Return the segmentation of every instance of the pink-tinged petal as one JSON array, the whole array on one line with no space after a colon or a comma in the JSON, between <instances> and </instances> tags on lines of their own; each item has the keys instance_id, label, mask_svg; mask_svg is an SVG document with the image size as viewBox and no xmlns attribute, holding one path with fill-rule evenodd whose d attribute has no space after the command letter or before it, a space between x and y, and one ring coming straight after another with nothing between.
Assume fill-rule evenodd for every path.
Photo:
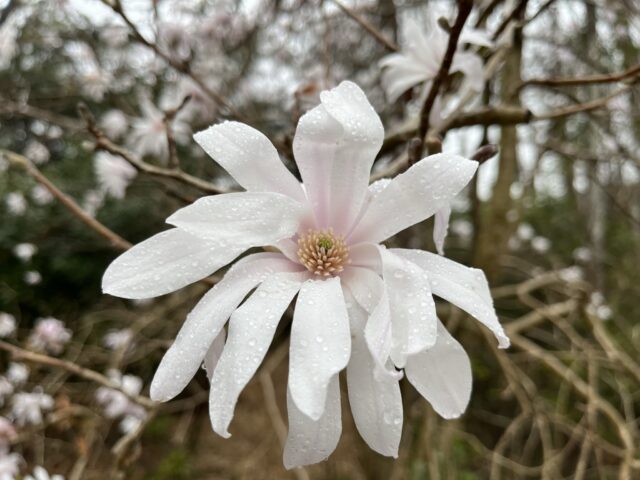
<instances>
[{"instance_id":1,"label":"pink-tinged petal","mask_svg":"<svg viewBox=\"0 0 640 480\"><path fill-rule=\"evenodd\" d=\"M428 277L425 271L417 265L398 256L380 246L380 253L383 265L383 278L389 297L389 303L392 321L392 343L390 355L395 365L399 368L404 368L408 356L415 354L433 346L436 340L437 319L435 305L432 296Z\"/></svg>"},{"instance_id":2,"label":"pink-tinged petal","mask_svg":"<svg viewBox=\"0 0 640 480\"><path fill-rule=\"evenodd\" d=\"M294 264L279 254L259 253L246 257L234 265L220 282L211 289L198 303L190 313L172 345L164 356L156 372L151 385L151 398L157 401L167 401L179 394L193 377L201 364L208 350L228 319L248 293L267 278L277 272L292 272L299 271L299 265Z\"/></svg>"},{"instance_id":3,"label":"pink-tinged petal","mask_svg":"<svg viewBox=\"0 0 640 480\"><path fill-rule=\"evenodd\" d=\"M436 154L419 161L405 172L394 178L389 185L372 200L367 210L349 238L351 244L365 241L378 243L409 227L426 219L445 206L464 188L476 171L478 163L456 155L446 154Z\"/></svg>"},{"instance_id":4,"label":"pink-tinged petal","mask_svg":"<svg viewBox=\"0 0 640 480\"><path fill-rule=\"evenodd\" d=\"M284 239L274 244L275 248L276 248L286 257L290 260L294 262L299 262L298 251L298 243L291 239Z\"/></svg>"},{"instance_id":5,"label":"pink-tinged petal","mask_svg":"<svg viewBox=\"0 0 640 480\"><path fill-rule=\"evenodd\" d=\"M271 343L279 321L301 286L302 282L308 278L308 273L280 273L267 278L245 302L233 313L229 322L227 341L215 371L211 384L209 407L210 417L214 431L225 438L230 437L228 428L233 416L236 403L241 392L253 376L264 358Z\"/></svg>"},{"instance_id":6,"label":"pink-tinged petal","mask_svg":"<svg viewBox=\"0 0 640 480\"><path fill-rule=\"evenodd\" d=\"M441 255L444 255L444 242L448 233L449 222L451 213L451 205L447 205L436 212L434 218L434 224L433 237L437 252Z\"/></svg>"},{"instance_id":7,"label":"pink-tinged petal","mask_svg":"<svg viewBox=\"0 0 640 480\"><path fill-rule=\"evenodd\" d=\"M114 260L107 269L102 280L102 289L104 293L124 298L135 299L150 298L172 292L201 279L213 273L230 262L243 252L247 247L232 245L226 248L220 248L211 242L199 238L179 229L172 229L155 235L133 247Z\"/></svg>"},{"instance_id":8,"label":"pink-tinged petal","mask_svg":"<svg viewBox=\"0 0 640 480\"><path fill-rule=\"evenodd\" d=\"M287 391L287 402L289 431L284 450L284 465L286 469L290 469L320 462L326 459L335 450L342 431L340 391L338 375L334 375L330 380L326 389L326 398L322 401L327 404L320 418L316 420L310 418L298 408L290 390Z\"/></svg>"},{"instance_id":9,"label":"pink-tinged petal","mask_svg":"<svg viewBox=\"0 0 640 480\"><path fill-rule=\"evenodd\" d=\"M295 178L286 168L279 158L277 151L267 137L257 130L243 123L228 121L208 128L194 135L195 141L243 187L247 190L259 192L264 191L281 193L302 202L305 198L299 182Z\"/></svg>"},{"instance_id":10,"label":"pink-tinged petal","mask_svg":"<svg viewBox=\"0 0 640 480\"><path fill-rule=\"evenodd\" d=\"M303 284L297 299L291 331L289 375L289 389L298 409L313 420L319 420L324 410L329 380L346 366L350 355L350 342L349 321L339 277L323 280L309 280Z\"/></svg>"},{"instance_id":11,"label":"pink-tinged petal","mask_svg":"<svg viewBox=\"0 0 640 480\"><path fill-rule=\"evenodd\" d=\"M380 65L383 70L381 76L381 83L389 102L394 103L404 93L411 88L433 77L437 71L433 72L422 62L412 56L398 53L394 53L385 57L380 61Z\"/></svg>"},{"instance_id":12,"label":"pink-tinged petal","mask_svg":"<svg viewBox=\"0 0 640 480\"><path fill-rule=\"evenodd\" d=\"M331 226L337 233L346 233L359 213L366 197L369 175L374 159L382 144L384 136L384 130L379 117L360 88L353 83L345 81L335 88L321 93L321 104L303 116L299 123L294 140L294 154L310 199L316 213L316 219L319 227Z\"/></svg>"},{"instance_id":13,"label":"pink-tinged petal","mask_svg":"<svg viewBox=\"0 0 640 480\"><path fill-rule=\"evenodd\" d=\"M387 376L379 378L375 376L376 362L369 351L363 330L367 321L367 312L355 303L351 303L349 310L352 332L352 353L347 369L347 381L349 401L356 426L361 436L372 449L380 454L396 458L402 431L403 415L402 401L398 377L394 378Z\"/></svg>"},{"instance_id":14,"label":"pink-tinged petal","mask_svg":"<svg viewBox=\"0 0 640 480\"><path fill-rule=\"evenodd\" d=\"M216 337L205 355L203 362L203 367L207 374L207 378L211 381L214 371L222 353L225 344L226 336L226 331L222 328L219 333Z\"/></svg>"},{"instance_id":15,"label":"pink-tinged petal","mask_svg":"<svg viewBox=\"0 0 640 480\"><path fill-rule=\"evenodd\" d=\"M435 346L408 358L405 370L408 379L418 391L432 406L436 412L446 419L457 418L465 411L469 401L472 387L472 373L469 358L462 347L448 332L442 323L438 321L438 337Z\"/></svg>"},{"instance_id":16,"label":"pink-tinged petal","mask_svg":"<svg viewBox=\"0 0 640 480\"><path fill-rule=\"evenodd\" d=\"M264 192L239 192L200 198L192 204L177 211L168 218L167 222L197 237L210 241L220 248L225 248L229 245L240 246L247 248L272 244L280 240L293 236L296 232L305 212L304 206L290 197L278 193Z\"/></svg>"},{"instance_id":17,"label":"pink-tinged petal","mask_svg":"<svg viewBox=\"0 0 640 480\"><path fill-rule=\"evenodd\" d=\"M482 270L467 267L444 257L420 250L402 249L390 249L393 253L406 259L418 265L428 273L432 291L436 295L459 307L474 317L493 332L499 343L499 348L508 348L510 344L509 340L500 324L493 305L493 301L486 278Z\"/></svg>"}]
</instances>

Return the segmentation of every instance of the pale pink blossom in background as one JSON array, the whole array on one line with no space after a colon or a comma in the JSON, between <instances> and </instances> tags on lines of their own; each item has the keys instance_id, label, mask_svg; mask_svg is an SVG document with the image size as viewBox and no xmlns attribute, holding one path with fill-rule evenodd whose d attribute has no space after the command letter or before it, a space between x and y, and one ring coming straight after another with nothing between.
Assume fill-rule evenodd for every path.
<instances>
[{"instance_id":1,"label":"pale pink blossom in background","mask_svg":"<svg viewBox=\"0 0 640 480\"><path fill-rule=\"evenodd\" d=\"M101 189L96 189L94 190L90 190L86 192L83 198L82 205L83 210L89 215L93 217L96 215L97 211L101 208L104 203L105 197L105 191Z\"/></svg>"},{"instance_id":2,"label":"pale pink blossom in background","mask_svg":"<svg viewBox=\"0 0 640 480\"><path fill-rule=\"evenodd\" d=\"M14 316L8 313L4 312L0 312L0 338L5 338L11 335L15 332L16 328L16 320Z\"/></svg>"},{"instance_id":3,"label":"pale pink blossom in background","mask_svg":"<svg viewBox=\"0 0 640 480\"><path fill-rule=\"evenodd\" d=\"M11 453L7 451L2 451L4 452L0 452L0 480L16 480L19 474L20 466L24 461L20 455L16 453Z\"/></svg>"},{"instance_id":4,"label":"pale pink blossom in background","mask_svg":"<svg viewBox=\"0 0 640 480\"><path fill-rule=\"evenodd\" d=\"M126 188L137 175L137 170L128 162L119 156L113 155L107 152L101 151L94 156L94 167L98 183L103 191L115 198L121 199L125 197Z\"/></svg>"},{"instance_id":5,"label":"pale pink blossom in background","mask_svg":"<svg viewBox=\"0 0 640 480\"><path fill-rule=\"evenodd\" d=\"M36 140L30 140L23 152L24 156L36 164L39 165L46 163L50 158L50 153L46 146Z\"/></svg>"},{"instance_id":6,"label":"pale pink blossom in background","mask_svg":"<svg viewBox=\"0 0 640 480\"><path fill-rule=\"evenodd\" d=\"M550 250L551 246L551 241L545 237L539 236L535 236L531 241L531 247L538 253L542 254L546 253Z\"/></svg>"},{"instance_id":7,"label":"pale pink blossom in background","mask_svg":"<svg viewBox=\"0 0 640 480\"><path fill-rule=\"evenodd\" d=\"M0 376L0 406L3 406L14 392L14 385L4 376Z\"/></svg>"},{"instance_id":8,"label":"pale pink blossom in background","mask_svg":"<svg viewBox=\"0 0 640 480\"><path fill-rule=\"evenodd\" d=\"M24 214L27 208L27 204L26 200L24 196L21 192L11 192L6 195L5 199L5 203L10 213L14 215L20 215Z\"/></svg>"},{"instance_id":9,"label":"pale pink blossom in background","mask_svg":"<svg viewBox=\"0 0 640 480\"><path fill-rule=\"evenodd\" d=\"M53 200L53 196L48 189L43 186L39 184L34 186L31 190L30 195L34 202L35 203L40 206L49 204Z\"/></svg>"},{"instance_id":10,"label":"pale pink blossom in background","mask_svg":"<svg viewBox=\"0 0 640 480\"><path fill-rule=\"evenodd\" d=\"M25 272L23 278L26 284L33 286L40 284L42 280L42 276L38 271L32 270L28 270L30 271Z\"/></svg>"},{"instance_id":11,"label":"pale pink blossom in background","mask_svg":"<svg viewBox=\"0 0 640 480\"><path fill-rule=\"evenodd\" d=\"M238 397L258 368L271 343L280 319L297 294L291 329L287 397L289 435L283 453L286 468L316 463L328 457L337 445L342 430L339 372L346 368L348 397L356 426L370 447L384 455L397 457L403 419L399 381L403 374L443 418L456 418L465 411L471 392L471 366L467 354L438 319L433 294L442 297L471 314L494 333L502 349L510 344L498 320L484 273L423 250L386 249L381 242L445 209L475 174L478 163L456 155L438 154L423 159L398 176L368 185L371 167L384 139L383 125L360 87L345 81L336 88L320 93L320 104L300 118L292 147L304 186L285 168L271 142L260 132L239 122L224 122L195 135L195 140L248 191L204 197L172 214L166 221L175 227L159 233L122 254L108 268L103 278L103 292L130 299L150 298L172 292L214 273L252 247L273 246L277 251L250 254L237 261L192 310L177 337L158 367L150 388L151 399L166 402L182 392L203 363L211 383L210 416L214 431L226 438ZM438 228L433 238L441 248L447 228Z\"/></svg>"},{"instance_id":12,"label":"pale pink blossom in background","mask_svg":"<svg viewBox=\"0 0 640 480\"><path fill-rule=\"evenodd\" d=\"M113 330L107 333L103 338L103 345L108 348L112 350L117 350L130 343L133 337L133 332L129 329L124 329L120 330Z\"/></svg>"},{"instance_id":13,"label":"pale pink blossom in background","mask_svg":"<svg viewBox=\"0 0 640 480\"><path fill-rule=\"evenodd\" d=\"M7 417L0 416L0 451L5 453L8 448L11 441L16 437L17 433L15 428L11 421L6 418Z\"/></svg>"},{"instance_id":14,"label":"pale pink blossom in background","mask_svg":"<svg viewBox=\"0 0 640 480\"><path fill-rule=\"evenodd\" d=\"M100 126L105 134L112 139L119 139L127 132L128 126L128 121L126 115L121 110L111 109L102 116L100 120Z\"/></svg>"},{"instance_id":15,"label":"pale pink blossom in background","mask_svg":"<svg viewBox=\"0 0 640 480\"><path fill-rule=\"evenodd\" d=\"M36 466L33 471L33 475L27 475L24 480L64 480L64 476L57 474L50 475L46 469L40 466Z\"/></svg>"},{"instance_id":16,"label":"pale pink blossom in background","mask_svg":"<svg viewBox=\"0 0 640 480\"><path fill-rule=\"evenodd\" d=\"M38 319L34 328L29 338L29 345L34 350L47 352L53 354L57 354L61 353L64 347L72 337L72 332L67 328L63 322L52 317Z\"/></svg>"},{"instance_id":17,"label":"pale pink blossom in background","mask_svg":"<svg viewBox=\"0 0 640 480\"><path fill-rule=\"evenodd\" d=\"M19 243L14 247L13 252L16 257L25 262L31 261L32 256L36 254L37 250L36 246L30 243Z\"/></svg>"},{"instance_id":18,"label":"pale pink blossom in background","mask_svg":"<svg viewBox=\"0 0 640 480\"><path fill-rule=\"evenodd\" d=\"M109 418L121 418L120 428L124 434L136 428L146 415L145 409L141 406L132 401L121 391L104 387L99 387L96 392L96 399L100 405L104 408L105 415ZM141 378L131 375L123 375L118 371L112 370L108 372L108 377L117 384L121 386L122 390L130 395L138 395L142 389L143 384Z\"/></svg>"},{"instance_id":19,"label":"pale pink blossom in background","mask_svg":"<svg viewBox=\"0 0 640 480\"><path fill-rule=\"evenodd\" d=\"M19 426L27 425L40 425L43 421L44 412L50 411L54 406L54 399L49 395L39 391L35 391L30 393L26 392L15 393L12 398L12 406L10 416Z\"/></svg>"},{"instance_id":20,"label":"pale pink blossom in background","mask_svg":"<svg viewBox=\"0 0 640 480\"><path fill-rule=\"evenodd\" d=\"M7 371L6 376L11 383L16 386L22 385L28 380L29 374L29 368L25 364L16 362L11 362Z\"/></svg>"}]
</instances>

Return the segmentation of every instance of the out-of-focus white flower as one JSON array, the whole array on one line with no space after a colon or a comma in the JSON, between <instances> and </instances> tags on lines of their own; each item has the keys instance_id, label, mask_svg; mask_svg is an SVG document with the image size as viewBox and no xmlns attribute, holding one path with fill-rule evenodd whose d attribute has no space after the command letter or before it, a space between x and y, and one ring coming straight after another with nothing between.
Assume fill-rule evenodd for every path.
<instances>
[{"instance_id":1,"label":"out-of-focus white flower","mask_svg":"<svg viewBox=\"0 0 640 480\"><path fill-rule=\"evenodd\" d=\"M54 407L54 401L51 396L40 391L35 391L30 393L26 392L20 392L13 395L12 400L11 417L17 424L21 426L29 424L34 425L40 425L43 421L43 413L50 410Z\"/></svg>"},{"instance_id":2,"label":"out-of-focus white flower","mask_svg":"<svg viewBox=\"0 0 640 480\"><path fill-rule=\"evenodd\" d=\"M5 201L7 208L11 214L16 215L20 215L24 214L27 208L27 204L26 200L24 196L21 192L10 192L5 196Z\"/></svg>"},{"instance_id":3,"label":"out-of-focus white flower","mask_svg":"<svg viewBox=\"0 0 640 480\"><path fill-rule=\"evenodd\" d=\"M17 433L15 428L11 421L4 417L0 415L0 456L6 452L8 448L10 442L15 438Z\"/></svg>"},{"instance_id":4,"label":"out-of-focus white flower","mask_svg":"<svg viewBox=\"0 0 640 480\"><path fill-rule=\"evenodd\" d=\"M473 225L467 220L459 219L453 221L450 226L450 230L456 235L461 237L466 238L471 236L473 232Z\"/></svg>"},{"instance_id":5,"label":"out-of-focus white flower","mask_svg":"<svg viewBox=\"0 0 640 480\"><path fill-rule=\"evenodd\" d=\"M9 66L17 51L17 40L19 29L15 22L10 19L4 22L0 29L0 68L5 69Z\"/></svg>"},{"instance_id":6,"label":"out-of-focus white flower","mask_svg":"<svg viewBox=\"0 0 640 480\"><path fill-rule=\"evenodd\" d=\"M386 56L380 61L380 65L383 69L381 80L389 101L394 102L405 92L416 85L433 80L439 69L445 54L447 47L449 35L438 23L438 16L436 12L430 11L426 28L414 19L408 19L404 25L404 33L401 45L401 51ZM465 27L462 32L451 65L450 72L460 72L465 75L463 88L477 92L481 92L484 85L483 62L481 57L475 53L464 49L465 44L472 44L490 47L494 44L486 32Z\"/></svg>"},{"instance_id":7,"label":"out-of-focus white flower","mask_svg":"<svg viewBox=\"0 0 640 480\"><path fill-rule=\"evenodd\" d=\"M560 278L564 281L568 283L573 283L581 281L583 278L583 272L581 268L577 266L573 266L564 269L559 272Z\"/></svg>"},{"instance_id":8,"label":"out-of-focus white flower","mask_svg":"<svg viewBox=\"0 0 640 480\"><path fill-rule=\"evenodd\" d=\"M82 207L85 212L89 215L93 217L95 216L99 208L104 204L105 196L105 192L101 189L87 191L83 198Z\"/></svg>"},{"instance_id":9,"label":"out-of-focus white flower","mask_svg":"<svg viewBox=\"0 0 640 480\"><path fill-rule=\"evenodd\" d=\"M124 198L126 189L129 184L137 176L137 170L128 162L122 158L103 151L99 151L94 158L94 165L97 179L100 186L107 193L113 197L120 199Z\"/></svg>"},{"instance_id":10,"label":"out-of-focus white flower","mask_svg":"<svg viewBox=\"0 0 640 480\"><path fill-rule=\"evenodd\" d=\"M551 241L545 237L539 236L535 236L531 241L531 247L538 253L543 254L548 252L551 247Z\"/></svg>"},{"instance_id":11,"label":"out-of-focus white flower","mask_svg":"<svg viewBox=\"0 0 640 480\"><path fill-rule=\"evenodd\" d=\"M23 153L24 156L33 162L38 165L46 163L50 158L50 153L46 146L39 142L35 140L30 140L25 149Z\"/></svg>"},{"instance_id":12,"label":"out-of-focus white flower","mask_svg":"<svg viewBox=\"0 0 640 480\"><path fill-rule=\"evenodd\" d=\"M190 98L180 111L176 117L178 122L195 123L209 123L214 119L216 111L216 105L211 98L207 95L205 91L191 79L187 77L182 77L179 82L175 91L168 95L165 102L169 108L174 108L182 102L188 95Z\"/></svg>"},{"instance_id":13,"label":"out-of-focus white flower","mask_svg":"<svg viewBox=\"0 0 640 480\"><path fill-rule=\"evenodd\" d=\"M129 29L124 25L105 25L100 28L99 31L100 40L110 47L115 48L123 47L127 44L129 35Z\"/></svg>"},{"instance_id":14,"label":"out-of-focus white flower","mask_svg":"<svg viewBox=\"0 0 640 480\"><path fill-rule=\"evenodd\" d=\"M274 146L261 132L239 122L223 122L195 135L194 139L248 191L205 197L174 213L167 221L176 227L151 237L118 257L104 273L103 292L130 299L154 297L172 292L211 274L255 246L276 246L280 252L253 253L240 259L192 310L175 341L164 356L151 385L151 398L165 402L181 392L204 363L211 384L210 415L214 431L226 438L238 397L265 357L279 321L297 294L290 341L288 393L289 434L283 458L287 468L324 461L337 445L341 430L339 373L345 368L351 410L360 434L376 452L397 457L403 418L398 368L444 419L458 417L466 409L471 393L471 369L468 355L437 318L434 294L469 312L494 333L502 349L510 343L498 319L484 274L436 254L418 250L385 248L381 242L446 208L475 174L478 163L456 155L438 154L422 159L397 177L369 185L369 174L384 137L383 125L361 88L350 82L345 82L320 94L321 103L300 118L293 142L293 152L304 186L283 165ZM224 327L229 319L228 339Z\"/></svg>"},{"instance_id":15,"label":"out-of-focus white flower","mask_svg":"<svg viewBox=\"0 0 640 480\"><path fill-rule=\"evenodd\" d=\"M6 402L8 397L12 395L14 391L14 385L4 376L0 376L0 406L3 406Z\"/></svg>"},{"instance_id":16,"label":"out-of-focus white flower","mask_svg":"<svg viewBox=\"0 0 640 480\"><path fill-rule=\"evenodd\" d=\"M9 336L15 332L16 326L16 320L14 316L8 313L4 312L0 312L0 338L4 338Z\"/></svg>"},{"instance_id":17,"label":"out-of-focus white flower","mask_svg":"<svg viewBox=\"0 0 640 480\"><path fill-rule=\"evenodd\" d=\"M527 241L531 240L534 236L535 232L533 228L530 224L526 223L521 223L517 229L516 234L519 239L523 241Z\"/></svg>"},{"instance_id":18,"label":"out-of-focus white flower","mask_svg":"<svg viewBox=\"0 0 640 480\"><path fill-rule=\"evenodd\" d=\"M37 271L32 270L25 272L23 277L25 282L27 284L32 286L40 284L42 280L42 275Z\"/></svg>"},{"instance_id":19,"label":"out-of-focus white flower","mask_svg":"<svg viewBox=\"0 0 640 480\"><path fill-rule=\"evenodd\" d=\"M22 385L27 381L29 374L29 368L25 364L16 362L12 362L9 366L7 371L6 376L11 383L16 386Z\"/></svg>"},{"instance_id":20,"label":"out-of-focus white flower","mask_svg":"<svg viewBox=\"0 0 640 480\"><path fill-rule=\"evenodd\" d=\"M100 125L106 135L113 139L117 139L123 136L126 132L128 128L128 121L126 115L121 111L117 109L111 109L102 116L100 120Z\"/></svg>"},{"instance_id":21,"label":"out-of-focus white flower","mask_svg":"<svg viewBox=\"0 0 640 480\"><path fill-rule=\"evenodd\" d=\"M133 337L133 332L129 329L123 329L121 330L113 330L107 333L103 338L103 342L104 346L112 350L117 350L126 345L130 343Z\"/></svg>"},{"instance_id":22,"label":"out-of-focus white flower","mask_svg":"<svg viewBox=\"0 0 640 480\"><path fill-rule=\"evenodd\" d=\"M19 454L15 453L11 453L6 450L0 453L0 480L14 480L18 477L19 473L20 465L24 460Z\"/></svg>"},{"instance_id":23,"label":"out-of-focus white flower","mask_svg":"<svg viewBox=\"0 0 640 480\"><path fill-rule=\"evenodd\" d=\"M53 199L53 195L42 185L38 184L32 188L30 195L34 202L38 205L45 205L50 203Z\"/></svg>"},{"instance_id":24,"label":"out-of-focus white flower","mask_svg":"<svg viewBox=\"0 0 640 480\"><path fill-rule=\"evenodd\" d=\"M105 95L109 90L113 81L113 76L107 71L100 67L97 64L82 72L81 79L82 92L93 100L98 101L102 101Z\"/></svg>"},{"instance_id":25,"label":"out-of-focus white flower","mask_svg":"<svg viewBox=\"0 0 640 480\"><path fill-rule=\"evenodd\" d=\"M63 475L56 474L50 475L47 470L40 466L36 466L33 471L33 475L29 475L25 476L25 480L65 480Z\"/></svg>"},{"instance_id":26,"label":"out-of-focus white flower","mask_svg":"<svg viewBox=\"0 0 640 480\"><path fill-rule=\"evenodd\" d=\"M191 54L194 39L188 26L177 23L163 22L158 25L158 41L160 48L168 54L175 60L183 61L189 58Z\"/></svg>"},{"instance_id":27,"label":"out-of-focus white flower","mask_svg":"<svg viewBox=\"0 0 640 480\"><path fill-rule=\"evenodd\" d=\"M121 430L125 433L137 427L142 420L146 416L146 412L144 408L132 401L121 391L105 387L99 387L96 392L96 400L104 407L105 415L109 418L117 418L122 417L122 421L120 425ZM121 386L122 390L130 395L139 395L143 385L141 378L131 375L122 375L119 371L111 370L107 374L110 379Z\"/></svg>"},{"instance_id":28,"label":"out-of-focus white flower","mask_svg":"<svg viewBox=\"0 0 640 480\"><path fill-rule=\"evenodd\" d=\"M166 161L169 153L164 113L157 108L148 98L144 97L141 100L141 109L144 116L134 119L129 138L129 142L133 150L141 156L149 155L154 157L161 162ZM177 143L183 143L188 140L190 132L189 126L179 119L174 119L171 125L172 131L174 138Z\"/></svg>"},{"instance_id":29,"label":"out-of-focus white flower","mask_svg":"<svg viewBox=\"0 0 640 480\"><path fill-rule=\"evenodd\" d=\"M34 350L47 352L53 354L57 354L61 353L64 347L72 337L72 332L65 325L62 321L52 317L38 319L34 329L29 338L29 344Z\"/></svg>"},{"instance_id":30,"label":"out-of-focus white flower","mask_svg":"<svg viewBox=\"0 0 640 480\"><path fill-rule=\"evenodd\" d=\"M572 252L572 254L575 260L581 262L585 263L589 262L592 258L592 254L590 249L586 247L579 247Z\"/></svg>"},{"instance_id":31,"label":"out-of-focus white flower","mask_svg":"<svg viewBox=\"0 0 640 480\"><path fill-rule=\"evenodd\" d=\"M587 312L605 321L610 319L613 313L610 307L605 303L605 299L604 295L600 292L595 291L591 294L589 303L587 306Z\"/></svg>"},{"instance_id":32,"label":"out-of-focus white flower","mask_svg":"<svg viewBox=\"0 0 640 480\"><path fill-rule=\"evenodd\" d=\"M37 247L30 243L20 243L15 246L13 250L14 255L24 262L30 261L33 256L37 251Z\"/></svg>"}]
</instances>

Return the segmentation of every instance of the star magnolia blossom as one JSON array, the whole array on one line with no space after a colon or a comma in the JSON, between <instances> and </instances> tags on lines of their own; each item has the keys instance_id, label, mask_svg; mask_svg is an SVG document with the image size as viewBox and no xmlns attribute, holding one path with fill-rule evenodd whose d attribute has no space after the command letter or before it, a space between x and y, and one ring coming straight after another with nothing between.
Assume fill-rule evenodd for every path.
<instances>
[{"instance_id":1,"label":"star magnolia blossom","mask_svg":"<svg viewBox=\"0 0 640 480\"><path fill-rule=\"evenodd\" d=\"M338 373L346 368L349 399L358 430L373 449L387 456L397 456L403 418L398 368L443 417L454 418L465 410L471 390L471 371L468 356L437 319L433 293L455 303L493 330L503 348L510 344L497 319L484 274L436 255L418 250L386 249L380 242L425 219L449 203L473 176L478 163L454 155L440 154L425 158L392 180L368 186L369 173L384 136L382 123L359 86L347 81L321 95L321 104L301 117L292 147L304 186L285 168L272 144L260 132L242 123L225 122L195 135L194 139L248 191L202 198L172 215L167 221L177 227L153 236L117 258L103 275L104 292L127 298L153 297L171 292L213 273L253 246L274 246L278 253L251 253L235 263L220 282L203 297L189 315L178 336L162 360L151 385L151 398L164 402L180 394L203 362L211 382L210 413L213 429L226 438L239 394L255 373L269 347L280 318L297 294L291 331L288 394L289 434L283 456L287 468L323 461L334 449L342 432ZM230 317L228 335L223 329Z\"/></svg>"},{"instance_id":2,"label":"star magnolia blossom","mask_svg":"<svg viewBox=\"0 0 640 480\"><path fill-rule=\"evenodd\" d=\"M121 157L102 151L97 153L94 159L95 174L99 184L102 189L113 197L119 199L124 198L127 187L137 175L137 170L128 162Z\"/></svg>"},{"instance_id":3,"label":"star magnolia blossom","mask_svg":"<svg viewBox=\"0 0 640 480\"><path fill-rule=\"evenodd\" d=\"M27 475L24 480L64 480L64 476L56 474L52 475L48 473L46 469L40 466L36 466L33 471L33 475Z\"/></svg>"},{"instance_id":4,"label":"star magnolia blossom","mask_svg":"<svg viewBox=\"0 0 640 480\"><path fill-rule=\"evenodd\" d=\"M43 412L51 410L54 405L54 400L50 395L37 391L31 393L23 392L17 393L13 396L12 401L11 417L17 424L21 426L29 424L34 425L40 425L43 421Z\"/></svg>"},{"instance_id":5,"label":"star magnolia blossom","mask_svg":"<svg viewBox=\"0 0 640 480\"><path fill-rule=\"evenodd\" d=\"M379 62L383 70L381 81L389 100L393 103L407 90L423 82L429 82L435 78L447 49L449 34L437 24L438 14L429 14L426 31L416 20L408 20L405 27L401 52L387 55ZM461 33L458 44L458 48L453 57L450 72L462 72L465 77L465 87L480 93L484 85L483 64L482 58L473 52L461 49L464 44L472 44L490 47L494 44L487 33L481 30L464 27Z\"/></svg>"}]
</instances>

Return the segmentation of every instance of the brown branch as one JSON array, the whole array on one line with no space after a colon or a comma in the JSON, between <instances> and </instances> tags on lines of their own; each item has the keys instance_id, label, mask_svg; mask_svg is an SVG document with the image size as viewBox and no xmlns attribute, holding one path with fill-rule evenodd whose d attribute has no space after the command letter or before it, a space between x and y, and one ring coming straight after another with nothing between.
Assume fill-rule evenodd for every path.
<instances>
[{"instance_id":1,"label":"brown branch","mask_svg":"<svg viewBox=\"0 0 640 480\"><path fill-rule=\"evenodd\" d=\"M495 41L504 31L513 20L521 17L522 12L526 7L528 0L520 0L518 4L514 7L510 13L503 21L496 30L491 38Z\"/></svg>"},{"instance_id":2,"label":"brown branch","mask_svg":"<svg viewBox=\"0 0 640 480\"><path fill-rule=\"evenodd\" d=\"M640 75L640 63L621 72L606 74L589 75L589 76L570 78L535 78L524 81L517 89L520 89L526 86L549 86L553 87L572 86L605 83L610 83L622 81L636 77Z\"/></svg>"},{"instance_id":3,"label":"brown branch","mask_svg":"<svg viewBox=\"0 0 640 480\"><path fill-rule=\"evenodd\" d=\"M73 199L58 188L27 158L14 152L6 150L0 150L0 155L4 156L12 165L22 168L39 183L45 187L58 201L85 224L95 231L108 241L111 246L119 250L127 250L133 245L121 237L83 210Z\"/></svg>"},{"instance_id":4,"label":"brown branch","mask_svg":"<svg viewBox=\"0 0 640 480\"><path fill-rule=\"evenodd\" d=\"M336 5L347 15L355 21L373 37L377 41L388 50L395 52L399 50L399 48L393 41L386 38L383 34L364 18L343 4L338 0L333 0Z\"/></svg>"},{"instance_id":5,"label":"brown branch","mask_svg":"<svg viewBox=\"0 0 640 480\"><path fill-rule=\"evenodd\" d=\"M579 113L589 112L604 106L612 99L620 95L629 91L632 87L632 85L626 85L606 96L584 103L561 108L548 112L548 113L535 116L534 120L546 120L555 119Z\"/></svg>"},{"instance_id":6,"label":"brown branch","mask_svg":"<svg viewBox=\"0 0 640 480\"><path fill-rule=\"evenodd\" d=\"M5 98L0 98L0 112L41 120L51 124L57 125L67 130L76 131L82 130L84 126L81 122L74 118L69 117L53 112L36 107L21 103L14 102Z\"/></svg>"},{"instance_id":7,"label":"brown branch","mask_svg":"<svg viewBox=\"0 0 640 480\"><path fill-rule=\"evenodd\" d=\"M439 69L431 84L431 86L420 113L420 121L418 129L418 137L423 147L429 128L429 117L434 104L443 82L448 75L457 46L461 32L473 6L473 0L458 0L458 15L450 31L447 48L444 55ZM412 150L412 154L408 161L410 166L420 158L423 148L417 149ZM417 158L414 153L419 150Z\"/></svg>"},{"instance_id":8,"label":"brown branch","mask_svg":"<svg viewBox=\"0 0 640 480\"><path fill-rule=\"evenodd\" d=\"M172 109L166 110L164 113L164 117L163 121L165 126L168 148L169 161L168 162L170 168L177 169L180 165L180 161L178 157L175 139L172 128L172 123L176 116L186 105L191 99L191 95L186 95L178 106Z\"/></svg>"},{"instance_id":9,"label":"brown branch","mask_svg":"<svg viewBox=\"0 0 640 480\"><path fill-rule=\"evenodd\" d=\"M99 384L105 387L119 391L136 403L148 409L155 409L157 404L148 398L140 395L133 395L122 389L122 387L104 375L71 362L26 350L1 340L0 341L0 349L9 352L14 359L26 361L48 366L62 369L85 379Z\"/></svg>"}]
</instances>

